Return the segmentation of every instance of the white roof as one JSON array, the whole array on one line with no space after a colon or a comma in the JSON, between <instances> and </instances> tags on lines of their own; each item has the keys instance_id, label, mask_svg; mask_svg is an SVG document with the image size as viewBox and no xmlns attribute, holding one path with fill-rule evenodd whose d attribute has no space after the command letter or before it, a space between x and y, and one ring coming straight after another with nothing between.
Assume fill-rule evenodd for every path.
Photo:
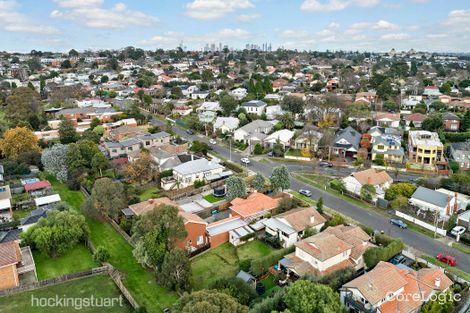
<instances>
[{"instance_id":1,"label":"white roof","mask_svg":"<svg viewBox=\"0 0 470 313\"><path fill-rule=\"evenodd\" d=\"M0 201L0 210L9 209L11 208L11 204L10 199L3 199L1 200Z\"/></svg>"},{"instance_id":2,"label":"white roof","mask_svg":"<svg viewBox=\"0 0 470 313\"><path fill-rule=\"evenodd\" d=\"M34 199L35 203L37 207L40 206L44 205L61 201L60 195L58 194L54 194L52 195L41 197Z\"/></svg>"},{"instance_id":3,"label":"white roof","mask_svg":"<svg viewBox=\"0 0 470 313\"><path fill-rule=\"evenodd\" d=\"M285 143L290 141L293 137L294 136L294 132L290 130L286 129L282 129L273 133L267 137L266 137L264 141L276 141L278 140Z\"/></svg>"}]
</instances>

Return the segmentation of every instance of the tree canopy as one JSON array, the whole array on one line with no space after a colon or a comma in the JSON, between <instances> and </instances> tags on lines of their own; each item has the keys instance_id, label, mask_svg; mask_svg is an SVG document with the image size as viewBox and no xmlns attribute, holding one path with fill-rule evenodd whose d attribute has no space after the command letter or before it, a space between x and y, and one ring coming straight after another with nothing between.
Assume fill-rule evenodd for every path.
<instances>
[{"instance_id":1,"label":"tree canopy","mask_svg":"<svg viewBox=\"0 0 470 313\"><path fill-rule=\"evenodd\" d=\"M181 297L174 306L173 309L175 312L186 313L248 313L248 307L245 306L239 303L232 297L224 293L205 290L193 292L190 294L186 294Z\"/></svg>"},{"instance_id":2,"label":"tree canopy","mask_svg":"<svg viewBox=\"0 0 470 313\"><path fill-rule=\"evenodd\" d=\"M247 193L246 192L246 184L243 178L236 176L231 176L225 181L226 185L227 192L226 193L226 197L227 201L230 201L236 198L241 197L245 197Z\"/></svg>"},{"instance_id":3,"label":"tree canopy","mask_svg":"<svg viewBox=\"0 0 470 313\"><path fill-rule=\"evenodd\" d=\"M41 150L38 144L36 136L26 127L17 127L8 129L0 140L0 150L3 155L7 158L11 160L17 160L22 153L26 153L31 151L40 152Z\"/></svg>"},{"instance_id":4,"label":"tree canopy","mask_svg":"<svg viewBox=\"0 0 470 313\"><path fill-rule=\"evenodd\" d=\"M283 166L275 167L272 171L272 173L270 179L272 188L277 191L280 190L290 189L290 177L289 172L286 166L282 165Z\"/></svg>"}]
</instances>

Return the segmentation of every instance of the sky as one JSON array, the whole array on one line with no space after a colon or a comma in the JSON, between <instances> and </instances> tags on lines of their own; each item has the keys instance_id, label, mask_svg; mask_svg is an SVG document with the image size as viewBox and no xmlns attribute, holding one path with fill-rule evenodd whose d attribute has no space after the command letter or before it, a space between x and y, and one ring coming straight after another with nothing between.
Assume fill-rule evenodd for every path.
<instances>
[{"instance_id":1,"label":"sky","mask_svg":"<svg viewBox=\"0 0 470 313\"><path fill-rule=\"evenodd\" d=\"M274 50L279 47L303 50L333 50L388 51L393 48L399 51L413 49L421 51L442 52L470 52L470 0L131 0L0 0L0 49L12 52L28 52L33 49L47 51L67 51L73 48L80 51L87 49L115 49L132 46L153 50L159 48L175 48L182 42L189 49L199 50L207 44L222 44L234 48L244 48L247 43L254 44L271 43Z\"/></svg>"}]
</instances>

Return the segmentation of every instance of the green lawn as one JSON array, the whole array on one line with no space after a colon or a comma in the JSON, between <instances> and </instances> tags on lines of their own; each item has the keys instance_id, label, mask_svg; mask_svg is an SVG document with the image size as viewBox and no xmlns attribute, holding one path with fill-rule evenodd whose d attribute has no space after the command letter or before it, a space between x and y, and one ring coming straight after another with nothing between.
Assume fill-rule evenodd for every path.
<instances>
[{"instance_id":1,"label":"green lawn","mask_svg":"<svg viewBox=\"0 0 470 313\"><path fill-rule=\"evenodd\" d=\"M158 197L159 189L155 187L152 187L145 190L139 195L140 201L144 201L148 200L152 198L156 198Z\"/></svg>"},{"instance_id":2,"label":"green lawn","mask_svg":"<svg viewBox=\"0 0 470 313\"><path fill-rule=\"evenodd\" d=\"M470 246L466 245L467 244L459 243L456 242L452 244L452 247L464 253L469 254L470 254Z\"/></svg>"},{"instance_id":3,"label":"green lawn","mask_svg":"<svg viewBox=\"0 0 470 313\"><path fill-rule=\"evenodd\" d=\"M218 278L235 276L240 269L239 264L240 261L250 259L256 259L266 255L273 251L273 248L258 240L254 240L238 247L234 247L231 243L227 242L214 249L194 258L191 263L192 271L192 281L193 287L197 290L207 288L210 283Z\"/></svg>"},{"instance_id":4,"label":"green lawn","mask_svg":"<svg viewBox=\"0 0 470 313\"><path fill-rule=\"evenodd\" d=\"M83 271L94 267L98 267L101 265L93 260L90 250L84 245L78 245L60 257L52 258L45 254L33 250L33 255L36 267L38 278L40 280L56 277L64 275Z\"/></svg>"},{"instance_id":5,"label":"green lawn","mask_svg":"<svg viewBox=\"0 0 470 313\"><path fill-rule=\"evenodd\" d=\"M36 208L32 207L30 208L22 209L18 209L13 211L13 219L16 221L18 221L24 218L29 216L31 212Z\"/></svg>"},{"instance_id":6,"label":"green lawn","mask_svg":"<svg viewBox=\"0 0 470 313\"><path fill-rule=\"evenodd\" d=\"M203 198L210 203L213 203L218 202L224 200L224 198L222 197L216 197L212 194L210 194L203 197Z\"/></svg>"},{"instance_id":7,"label":"green lawn","mask_svg":"<svg viewBox=\"0 0 470 313\"><path fill-rule=\"evenodd\" d=\"M70 281L57 285L43 288L6 297L0 298L0 311L3 313L21 313L25 312L32 313L67 313L71 312L90 313L131 313L132 309L123 297L121 302L118 300L121 295L119 290L115 285L111 278L106 275L98 275L96 276ZM92 295L98 301L103 302L99 299L109 298L114 299L114 305L109 307L87 307L83 306L78 310L79 307L61 306L49 307L45 308L38 305L34 306L33 297L38 298L55 298L57 294L59 299L68 298L75 298L90 299Z\"/></svg>"},{"instance_id":8,"label":"green lawn","mask_svg":"<svg viewBox=\"0 0 470 313\"><path fill-rule=\"evenodd\" d=\"M90 240L96 247L104 245L110 253L110 258L109 263L118 269L123 275L123 282L135 298L140 305L145 306L149 313L158 312L162 312L164 308L171 306L177 299L175 294L163 288L156 283L155 274L143 268L134 257L132 253L133 248L122 236L115 231L109 223L98 221L87 216L87 222L90 229ZM81 206L84 201L84 196L81 192L69 190L66 185L60 183L53 177L47 176L54 188L61 196L62 200L67 202L72 205L75 209L80 210Z\"/></svg>"}]
</instances>

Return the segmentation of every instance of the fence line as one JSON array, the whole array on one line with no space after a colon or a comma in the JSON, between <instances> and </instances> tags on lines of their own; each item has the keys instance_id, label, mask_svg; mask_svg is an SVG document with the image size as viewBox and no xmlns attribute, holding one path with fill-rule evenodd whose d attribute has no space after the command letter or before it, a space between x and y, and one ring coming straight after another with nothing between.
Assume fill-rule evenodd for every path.
<instances>
[{"instance_id":1,"label":"fence line","mask_svg":"<svg viewBox=\"0 0 470 313\"><path fill-rule=\"evenodd\" d=\"M119 289L123 295L130 304L134 309L138 309L140 307L139 305L132 295L125 286L122 281L120 272L112 267L112 265L108 265L109 270L108 273L111 278Z\"/></svg>"},{"instance_id":2,"label":"fence line","mask_svg":"<svg viewBox=\"0 0 470 313\"><path fill-rule=\"evenodd\" d=\"M56 285L64 282L97 275L103 273L108 273L109 267L107 266L103 266L101 267L93 268L89 270L84 271L65 275L32 283L27 284L13 288L2 290L0 292L0 297L8 296L27 291L29 291L48 286Z\"/></svg>"},{"instance_id":3,"label":"fence line","mask_svg":"<svg viewBox=\"0 0 470 313\"><path fill-rule=\"evenodd\" d=\"M131 239L131 238L116 222L112 219L108 217L105 217L105 218L117 232L133 247L135 247L135 245Z\"/></svg>"}]
</instances>

